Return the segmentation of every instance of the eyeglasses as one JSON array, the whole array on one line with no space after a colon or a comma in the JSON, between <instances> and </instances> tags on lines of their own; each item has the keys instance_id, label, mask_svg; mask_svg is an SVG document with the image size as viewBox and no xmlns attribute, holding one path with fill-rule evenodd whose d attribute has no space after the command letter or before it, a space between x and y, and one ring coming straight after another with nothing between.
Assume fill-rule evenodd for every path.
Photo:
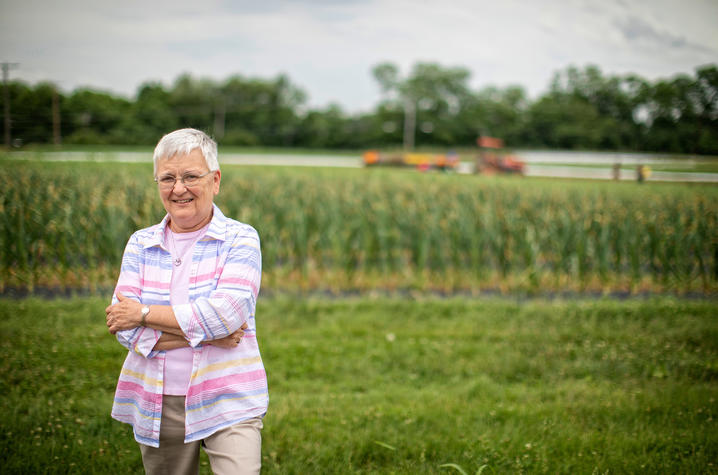
<instances>
[{"instance_id":1,"label":"eyeglasses","mask_svg":"<svg viewBox=\"0 0 718 475\"><path fill-rule=\"evenodd\" d=\"M202 178L214 172L211 170L201 175L197 175L193 173L187 173L178 178L172 175L164 175L160 177L155 177L155 182L159 184L160 188L167 189L173 189L178 179L185 187L191 187L199 185Z\"/></svg>"}]
</instances>

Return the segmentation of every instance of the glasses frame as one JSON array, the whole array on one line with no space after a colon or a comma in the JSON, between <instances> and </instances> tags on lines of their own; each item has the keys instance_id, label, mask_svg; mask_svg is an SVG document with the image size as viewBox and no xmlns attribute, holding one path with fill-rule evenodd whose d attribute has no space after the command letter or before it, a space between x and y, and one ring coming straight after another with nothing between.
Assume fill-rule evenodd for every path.
<instances>
[{"instance_id":1,"label":"glasses frame","mask_svg":"<svg viewBox=\"0 0 718 475\"><path fill-rule=\"evenodd\" d=\"M159 187L169 190L174 188L178 180L187 188L195 187L200 184L200 179L214 172L214 170L210 170L203 174L196 177L199 182L192 184L188 184L184 181L186 176L193 173L187 173L179 177L174 177L174 181L170 187L161 183L159 177L154 177L154 181L158 184ZM166 175L168 178L173 175Z\"/></svg>"}]
</instances>

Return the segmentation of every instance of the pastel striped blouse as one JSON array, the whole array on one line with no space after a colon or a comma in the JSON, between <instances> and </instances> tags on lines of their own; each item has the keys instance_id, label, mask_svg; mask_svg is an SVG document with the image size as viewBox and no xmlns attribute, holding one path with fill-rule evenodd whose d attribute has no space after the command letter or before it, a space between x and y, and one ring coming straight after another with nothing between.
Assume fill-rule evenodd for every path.
<instances>
[{"instance_id":1,"label":"pastel striped blouse","mask_svg":"<svg viewBox=\"0 0 718 475\"><path fill-rule=\"evenodd\" d=\"M250 226L228 218L214 204L214 214L206 234L195 246L193 251L189 293L191 303L173 306L174 313L193 350L193 368L186 400L185 442L203 439L216 431L246 419L265 415L268 403L267 379L256 339L255 310L261 277L261 254L258 233ZM112 417L133 426L135 439L142 444L158 447L162 409L163 373L166 351L152 351L162 332L143 327L117 332L117 340L129 350L121 371L112 408ZM167 215L161 223L134 233L125 248L120 275L113 298L115 304L117 292L147 305L170 305L171 255L163 245L163 235L168 219ZM229 336L245 322L249 325L240 343L235 349L223 349L200 342Z\"/></svg>"}]
</instances>

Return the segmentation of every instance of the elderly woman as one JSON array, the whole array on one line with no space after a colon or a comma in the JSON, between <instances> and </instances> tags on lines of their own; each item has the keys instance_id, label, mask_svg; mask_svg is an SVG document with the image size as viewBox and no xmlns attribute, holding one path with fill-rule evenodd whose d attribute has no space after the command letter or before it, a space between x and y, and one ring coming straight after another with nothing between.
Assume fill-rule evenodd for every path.
<instances>
[{"instance_id":1,"label":"elderly woman","mask_svg":"<svg viewBox=\"0 0 718 475\"><path fill-rule=\"evenodd\" d=\"M256 339L255 310L261 275L261 256L258 233L250 226L225 217L213 201L220 188L221 173L218 164L216 143L203 132L192 129L181 129L164 136L154 150L154 172L159 194L167 214L159 224L134 232L124 251L120 274L112 304L105 310L108 329L128 351L119 379L111 417L132 425L135 438L139 444L146 473L198 474L199 448L203 445L215 473L258 473L261 465L261 429L268 402L266 376Z\"/></svg>"}]
</instances>

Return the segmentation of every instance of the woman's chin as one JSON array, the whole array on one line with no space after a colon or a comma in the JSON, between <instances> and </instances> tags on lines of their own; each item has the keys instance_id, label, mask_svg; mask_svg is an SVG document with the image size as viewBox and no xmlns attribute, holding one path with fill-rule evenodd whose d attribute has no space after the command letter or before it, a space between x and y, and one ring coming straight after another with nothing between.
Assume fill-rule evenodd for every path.
<instances>
[{"instance_id":1,"label":"woman's chin","mask_svg":"<svg viewBox=\"0 0 718 475\"><path fill-rule=\"evenodd\" d=\"M205 224L207 220L200 217L195 213L181 212L170 213L173 231L186 230L195 230L201 228Z\"/></svg>"}]
</instances>

